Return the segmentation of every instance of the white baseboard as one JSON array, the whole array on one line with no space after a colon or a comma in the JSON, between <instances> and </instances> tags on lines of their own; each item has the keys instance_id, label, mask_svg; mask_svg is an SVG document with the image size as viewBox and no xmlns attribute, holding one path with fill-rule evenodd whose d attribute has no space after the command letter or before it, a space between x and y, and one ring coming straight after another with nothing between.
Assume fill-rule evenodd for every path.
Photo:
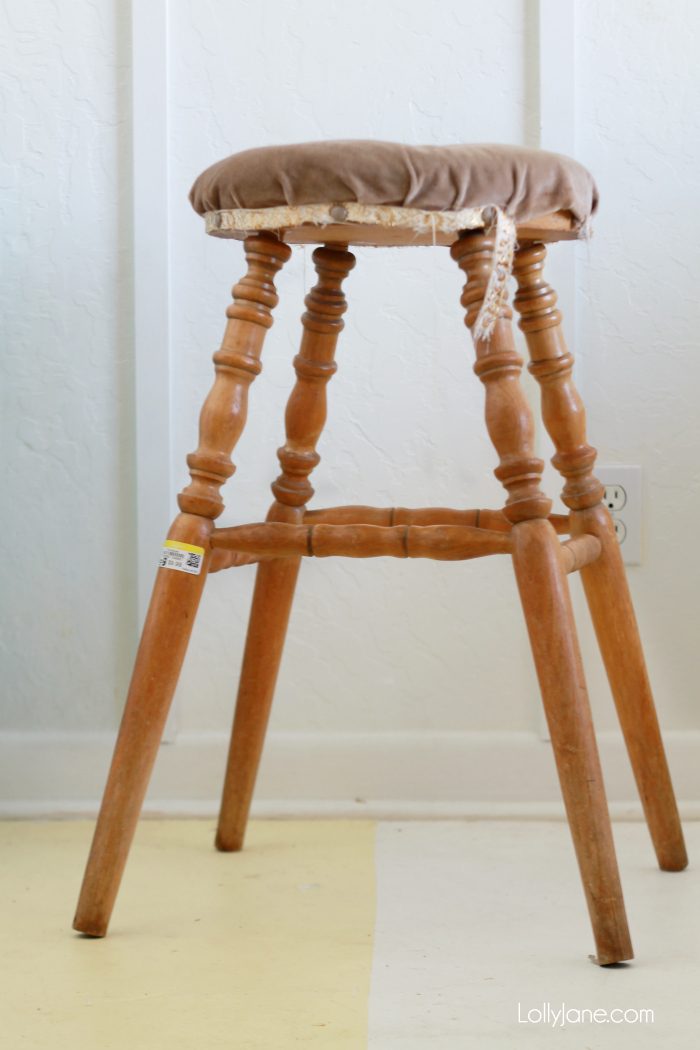
<instances>
[{"instance_id":1,"label":"white baseboard","mask_svg":"<svg viewBox=\"0 0 700 1050\"><path fill-rule=\"evenodd\" d=\"M490 732L405 731L368 733L270 732L254 802L254 815L274 817L365 817L375 819L448 818L493 819L555 819L564 815L550 746L533 733ZM96 812L110 759L115 734L0 732L0 817L93 816ZM144 813L174 816L213 816L217 811L228 742L225 733L181 733L174 743L161 746ZM676 731L664 736L681 812L688 819L700 818L700 731ZM614 732L603 732L598 737L612 815L624 819L636 819L641 813L621 736Z\"/></svg>"}]
</instances>

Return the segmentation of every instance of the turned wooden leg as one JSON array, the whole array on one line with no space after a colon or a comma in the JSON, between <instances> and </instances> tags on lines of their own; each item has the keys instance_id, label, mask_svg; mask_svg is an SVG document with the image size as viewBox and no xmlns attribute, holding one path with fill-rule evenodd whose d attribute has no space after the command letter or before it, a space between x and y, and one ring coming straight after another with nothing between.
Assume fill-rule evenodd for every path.
<instances>
[{"instance_id":1,"label":"turned wooden leg","mask_svg":"<svg viewBox=\"0 0 700 1050\"><path fill-rule=\"evenodd\" d=\"M515 352L510 322L511 310L504 304L490 340L476 340L476 372L486 387L486 425L501 462L495 472L509 494L503 513L513 523L512 536L514 566L549 725L558 773L592 924L599 964L604 965L632 958L632 952L604 788L561 552L555 531L546 519L552 505L539 489L543 463L534 456L534 429L532 416L520 385L521 357ZM469 233L452 246L451 253L468 277L462 299L468 326L474 326L492 265L493 237L483 233Z\"/></svg>"},{"instance_id":2,"label":"turned wooden leg","mask_svg":"<svg viewBox=\"0 0 700 1050\"><path fill-rule=\"evenodd\" d=\"M610 516L603 504L573 513L571 526L573 535L594 534L601 540L602 550L600 558L582 570L581 577L642 804L660 868L669 871L683 870L689 864L684 839L633 606L619 544Z\"/></svg>"},{"instance_id":3,"label":"turned wooden leg","mask_svg":"<svg viewBox=\"0 0 700 1050\"><path fill-rule=\"evenodd\" d=\"M585 410L571 377L573 359L566 349L555 293L542 277L546 250L542 244L529 244L517 251L515 269L519 289L514 302L521 315L520 325L526 337L531 358L530 370L541 385L543 420L557 450L553 462L566 481L562 499L571 510L570 525L572 535L595 534L602 544L602 556L582 571L583 584L644 811L660 867L669 871L682 870L688 863L679 817L621 553L608 512L601 502L603 489L593 474L596 452L586 443Z\"/></svg>"},{"instance_id":4,"label":"turned wooden leg","mask_svg":"<svg viewBox=\"0 0 700 1050\"><path fill-rule=\"evenodd\" d=\"M284 643L301 558L294 557L269 561L259 564L243 660L216 839L217 849L234 852L242 847ZM342 248L318 248L312 253L319 280L306 298L301 347L294 363L297 379L286 409L286 443L278 452L282 472L272 486L275 501L266 520L300 525L313 490L309 477L320 458L315 449L327 416L326 384L337 368L334 357L346 304L341 284L356 262L353 255Z\"/></svg>"},{"instance_id":5,"label":"turned wooden leg","mask_svg":"<svg viewBox=\"0 0 700 1050\"><path fill-rule=\"evenodd\" d=\"M513 531L513 562L533 653L568 819L572 834L594 932L597 962L602 965L631 959L633 954L627 923L607 804L567 581L561 562L559 542L550 524L540 520L520 523Z\"/></svg>"},{"instance_id":6,"label":"turned wooden leg","mask_svg":"<svg viewBox=\"0 0 700 1050\"><path fill-rule=\"evenodd\" d=\"M245 243L248 273L233 289L234 302L227 310L228 323L221 348L214 356L217 378L201 412L199 448L187 458L192 481L177 498L181 512L169 533L143 632L73 924L75 929L98 938L105 935L186 649L206 577L214 519L224 510L220 488L234 470L230 457L246 420L248 387L260 370L260 357L264 336L272 321L271 310L277 303L273 277L290 255L290 249L275 238L261 235L249 238Z\"/></svg>"}]
</instances>

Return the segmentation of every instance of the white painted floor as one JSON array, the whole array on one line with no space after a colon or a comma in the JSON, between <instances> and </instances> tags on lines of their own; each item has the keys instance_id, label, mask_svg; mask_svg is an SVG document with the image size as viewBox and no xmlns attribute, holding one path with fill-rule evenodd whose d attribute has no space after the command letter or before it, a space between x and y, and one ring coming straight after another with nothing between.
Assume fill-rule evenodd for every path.
<instances>
[{"instance_id":1,"label":"white painted floor","mask_svg":"<svg viewBox=\"0 0 700 1050\"><path fill-rule=\"evenodd\" d=\"M700 1047L700 881L693 867L679 874L658 871L645 825L638 823L615 823L614 830L636 960L613 968L601 968L586 959L594 947L567 826L563 823L380 823L376 841L377 901L369 1017L370 1050L464 1050L507 1047L591 1050L658 1047L680 1050ZM572 1023L563 1027L518 1021L518 1004L523 1018L548 1002L557 1011L563 1002L572 1009L653 1009L654 1023ZM700 823L685 826L691 860L700 853Z\"/></svg>"},{"instance_id":2,"label":"white painted floor","mask_svg":"<svg viewBox=\"0 0 700 1050\"><path fill-rule=\"evenodd\" d=\"M242 854L220 855L212 849L213 821L142 821L108 938L96 942L71 933L70 921L93 825L85 822L0 823L0 1017L1 1050L282 1050L298 1045L350 1050L466 1050L503 1047L596 1050L696 1049L700 1039L700 881L693 867L678 875L658 871L644 824L616 822L614 830L636 957L633 963L603 970L588 960L593 944L567 826L563 823L487 822L255 821ZM653 1011L652 1023L576 1020L585 1011ZM700 855L700 822L685 826L691 860ZM570 1015L564 1028L557 1017L563 1003ZM537 1023L537 1016L550 1010L549 1022Z\"/></svg>"}]
</instances>

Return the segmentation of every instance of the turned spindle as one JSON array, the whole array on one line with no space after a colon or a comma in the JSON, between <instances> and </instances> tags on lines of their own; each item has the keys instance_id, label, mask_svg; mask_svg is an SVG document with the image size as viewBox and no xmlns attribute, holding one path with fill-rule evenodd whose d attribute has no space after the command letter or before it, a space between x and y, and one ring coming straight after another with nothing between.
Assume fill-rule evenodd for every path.
<instances>
[{"instance_id":1,"label":"turned spindle","mask_svg":"<svg viewBox=\"0 0 700 1050\"><path fill-rule=\"evenodd\" d=\"M532 414L520 382L523 360L515 349L511 325L512 310L503 303L490 340L475 340L476 362L473 369L486 388L486 426L492 442L501 460L494 473L506 489L508 497L503 513L513 523L532 518L547 518L551 509L551 501L539 489L544 462L534 455L535 432ZM486 292L493 265L495 237L479 231L463 235L451 248L451 254L466 275L467 280L461 299L466 315L465 322L470 329L474 327Z\"/></svg>"},{"instance_id":2,"label":"turned spindle","mask_svg":"<svg viewBox=\"0 0 700 1050\"><path fill-rule=\"evenodd\" d=\"M334 359L338 337L344 326L343 318L347 305L341 284L355 265L355 257L342 246L317 248L312 255L318 279L306 297L300 350L294 361L296 381L288 401L285 417L286 441L278 451L281 473L271 486L275 499L267 517L268 522L299 525L304 519L306 504L314 492L309 478L320 459L316 449L327 415L326 385L337 369ZM218 850L235 851L242 847L301 560L301 556L263 561L258 567L239 685L216 839Z\"/></svg>"},{"instance_id":3,"label":"turned spindle","mask_svg":"<svg viewBox=\"0 0 700 1050\"><path fill-rule=\"evenodd\" d=\"M514 349L509 307L503 304L490 341L474 339L477 359L474 371L486 385L486 427L501 460L495 473L510 494L503 512L512 523L513 563L527 625L565 805L593 925L598 962L607 963L632 958L632 953L599 760L566 575L582 554L580 543L563 553L548 517L552 503L539 491L543 462L534 456L534 427L531 412L520 383L522 360ZM468 277L461 301L469 328L473 329L483 301L494 262L495 237L481 232L464 235L450 250ZM575 458L564 459L559 467L579 479L583 469L577 445ZM570 362L561 369L559 358L550 366L561 383L566 383ZM559 395L549 399L549 424L558 419ZM560 429L565 431L566 413L562 408ZM540 372L540 381L550 373Z\"/></svg>"},{"instance_id":4,"label":"turned spindle","mask_svg":"<svg viewBox=\"0 0 700 1050\"><path fill-rule=\"evenodd\" d=\"M360 525L295 525L267 522L217 530L214 541L217 545L241 552L248 552L260 557L320 557L337 556L363 558L373 557L424 558L447 561L468 559L511 552L510 533L460 525L394 526Z\"/></svg>"},{"instance_id":5,"label":"turned spindle","mask_svg":"<svg viewBox=\"0 0 700 1050\"><path fill-rule=\"evenodd\" d=\"M246 423L249 387L261 370L260 358L265 334L273 323L272 312L278 301L273 279L291 253L291 248L267 233L246 239L245 250L248 267L246 275L233 288L233 302L226 310L228 321L221 347L213 356L216 374L214 384L204 403L200 416L198 448L186 458L192 482L178 496L178 505L183 512L216 519L224 509L220 488L234 473L235 467L231 460L231 454Z\"/></svg>"},{"instance_id":6,"label":"turned spindle","mask_svg":"<svg viewBox=\"0 0 700 1050\"><path fill-rule=\"evenodd\" d=\"M319 280L305 298L306 311L302 316L303 333L300 350L294 360L296 383L289 398L285 414L286 442L277 452L282 471L271 487L277 502L289 507L302 508L314 494L309 476L321 459L315 448L327 418L326 386L338 368L334 360L338 337L344 326L343 315L348 307L341 285L355 264L355 257L349 251L327 248L317 248L312 255Z\"/></svg>"},{"instance_id":7,"label":"turned spindle","mask_svg":"<svg viewBox=\"0 0 700 1050\"><path fill-rule=\"evenodd\" d=\"M213 519L223 510L220 488L233 471L230 455L245 423L248 386L260 369L259 360L264 337L272 322L271 310L277 302L273 278L290 254L290 249L271 234L248 237L245 247L248 266L246 276L233 288L234 302L227 309L228 320L221 349L214 356L217 378L201 412L199 449L188 458L192 482L178 497L181 511L168 532L168 540L187 545L202 555L198 571L184 572L167 566L159 568L133 671L126 704L88 860L74 922L74 929L101 938L106 932L136 826L191 633L208 570Z\"/></svg>"},{"instance_id":8,"label":"turned spindle","mask_svg":"<svg viewBox=\"0 0 700 1050\"><path fill-rule=\"evenodd\" d=\"M519 286L513 304L520 315L519 326L525 335L531 359L528 369L541 387L542 419L556 450L552 463L565 479L562 501L573 510L582 510L600 503L603 496L603 487L593 474L597 451L587 443L585 409L572 377L574 358L568 351L563 336L556 294L544 279L543 270L546 251L543 244L531 244L516 252L514 272Z\"/></svg>"},{"instance_id":9,"label":"turned spindle","mask_svg":"<svg viewBox=\"0 0 700 1050\"><path fill-rule=\"evenodd\" d=\"M531 357L530 369L542 387L542 416L556 450L552 462L567 481L561 498L572 509L571 528L574 537L595 536L601 544L601 556L581 570L582 581L643 807L660 867L666 870L681 870L688 864L679 816L634 611L619 545L607 509L602 505L603 487L593 475L596 452L586 441L584 408L571 376L573 358L566 348L556 294L544 278L546 250L542 243L530 243L517 250L514 269L519 288L514 300Z\"/></svg>"}]
</instances>

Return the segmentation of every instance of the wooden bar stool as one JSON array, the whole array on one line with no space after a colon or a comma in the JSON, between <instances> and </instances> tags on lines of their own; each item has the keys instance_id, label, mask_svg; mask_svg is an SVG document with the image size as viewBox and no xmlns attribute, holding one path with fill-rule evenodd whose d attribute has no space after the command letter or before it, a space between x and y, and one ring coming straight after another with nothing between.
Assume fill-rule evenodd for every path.
<instances>
[{"instance_id":1,"label":"wooden bar stool","mask_svg":"<svg viewBox=\"0 0 700 1050\"><path fill-rule=\"evenodd\" d=\"M191 480L178 499L180 510L164 545L73 926L95 938L105 935L207 574L254 561L258 565L216 843L224 851L241 849L299 568L303 557L414 557L455 560L510 553L525 615L562 789L601 966L633 958L603 783L566 576L580 571L659 865L663 870L681 871L688 860L619 547L593 471L596 451L586 441L584 408L572 380L573 356L566 350L555 293L544 280L545 243L584 235L598 199L592 178L577 162L554 154L505 146L407 147L392 143L343 141L257 149L234 155L202 173L190 197L211 235L244 239L248 271L234 288L223 343L214 356L216 379L200 416L199 448L187 458ZM326 417L326 385L336 369L334 354L346 307L342 284L356 262L347 245L402 246L444 244L467 277L462 302L476 351L475 371L485 386L486 426L500 461L494 473L508 494L503 510L409 509L352 506L307 510L313 490L308 477L320 461L316 448ZM261 368L260 354L277 300L274 279L296 243L322 244L312 253L319 280L306 298L300 351L294 362L297 378L286 411L286 443L278 452L282 472L272 486L274 501L265 523L216 529L223 505L220 489L235 470L230 457L246 421L248 387ZM514 348L506 286L512 271L519 286L514 301L529 350L531 372L541 385L542 418L557 451L552 462L564 478L563 500L570 514L551 515L551 501L540 489L543 464L535 455L533 419L520 385L521 360Z\"/></svg>"}]
</instances>

